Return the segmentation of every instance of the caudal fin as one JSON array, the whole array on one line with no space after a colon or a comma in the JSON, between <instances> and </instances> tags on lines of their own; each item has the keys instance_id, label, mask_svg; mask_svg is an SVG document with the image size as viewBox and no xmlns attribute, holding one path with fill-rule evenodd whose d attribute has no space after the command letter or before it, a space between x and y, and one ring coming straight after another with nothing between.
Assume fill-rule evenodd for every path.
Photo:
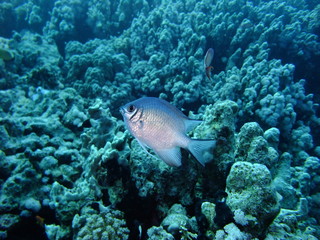
<instances>
[{"instance_id":1,"label":"caudal fin","mask_svg":"<svg viewBox=\"0 0 320 240\"><path fill-rule=\"evenodd\" d=\"M188 147L188 149L192 154L199 162L202 166L205 166L205 163L210 162L208 161L212 160L212 152L209 151L213 149L215 147L216 141L212 140L198 140L192 139L189 144Z\"/></svg>"}]
</instances>

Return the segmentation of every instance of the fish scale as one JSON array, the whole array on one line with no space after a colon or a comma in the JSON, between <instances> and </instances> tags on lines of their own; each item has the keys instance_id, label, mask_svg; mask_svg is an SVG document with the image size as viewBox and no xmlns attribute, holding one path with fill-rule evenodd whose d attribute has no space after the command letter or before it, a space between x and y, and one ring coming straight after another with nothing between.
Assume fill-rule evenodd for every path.
<instances>
[{"instance_id":1,"label":"fish scale","mask_svg":"<svg viewBox=\"0 0 320 240\"><path fill-rule=\"evenodd\" d=\"M202 121L190 119L174 106L162 99L151 97L144 97L129 103L120 108L125 124L130 133L136 138L143 149L149 153L146 148L152 149L158 157L171 166L181 166L181 154L180 147L190 151L194 157L198 160L200 164L204 166L206 162L206 160L203 155L215 146L216 141L212 140L202 140L189 138L186 133L202 122Z\"/></svg>"}]
</instances>

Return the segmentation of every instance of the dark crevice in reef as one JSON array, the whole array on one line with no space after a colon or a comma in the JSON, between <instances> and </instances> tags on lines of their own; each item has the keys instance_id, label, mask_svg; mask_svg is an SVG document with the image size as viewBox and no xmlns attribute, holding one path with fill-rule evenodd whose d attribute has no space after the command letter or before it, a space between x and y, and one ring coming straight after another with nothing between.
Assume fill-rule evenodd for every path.
<instances>
[{"instance_id":1,"label":"dark crevice in reef","mask_svg":"<svg viewBox=\"0 0 320 240\"><path fill-rule=\"evenodd\" d=\"M127 195L123 199L118 205L117 208L125 213L125 218L127 223L127 227L128 227L130 231L129 240L134 240L139 239L140 232L139 227L141 228L141 239L147 239L147 235L146 231L151 227L157 225L155 226L160 226L160 221L158 218L158 214L156 210L158 204L154 196L142 197L138 196L138 191L133 183L131 183Z\"/></svg>"},{"instance_id":2,"label":"dark crevice in reef","mask_svg":"<svg viewBox=\"0 0 320 240\"><path fill-rule=\"evenodd\" d=\"M38 214L39 215L33 215L29 217L23 217L20 221L7 231L7 238L5 239L16 240L48 240L48 238L45 232L45 225L43 224L58 224L58 222L55 216L55 212L51 209L48 207L42 207L42 208Z\"/></svg>"},{"instance_id":3,"label":"dark crevice in reef","mask_svg":"<svg viewBox=\"0 0 320 240\"><path fill-rule=\"evenodd\" d=\"M34 217L32 218L26 218L22 220L17 224L9 230L8 229L7 239L14 240L46 240L48 239L44 229L44 227L40 226L36 221Z\"/></svg>"},{"instance_id":4,"label":"dark crevice in reef","mask_svg":"<svg viewBox=\"0 0 320 240\"><path fill-rule=\"evenodd\" d=\"M209 226L209 225L208 221L203 213L202 214L201 206L203 202L207 201L209 200L201 199L197 199L196 198L195 203L192 207L193 207L194 213L187 212L191 215L196 217L197 222L199 230L198 237L197 239L202 240L202 239L205 240L209 239L206 236L206 232Z\"/></svg>"},{"instance_id":5,"label":"dark crevice in reef","mask_svg":"<svg viewBox=\"0 0 320 240\"><path fill-rule=\"evenodd\" d=\"M139 226L142 231L141 239L146 239L147 235L146 231L151 227L160 225L160 221L158 218L158 214L156 210L158 204L157 203L154 196L143 197L139 197L138 192L134 185L129 188L128 193L118 205L117 208L118 208L125 213L126 222L128 227L130 231L129 240L139 239L139 233L140 235Z\"/></svg>"},{"instance_id":6,"label":"dark crevice in reef","mask_svg":"<svg viewBox=\"0 0 320 240\"><path fill-rule=\"evenodd\" d=\"M44 223L47 224L59 224L59 222L56 218L56 212L49 207L47 206L43 206L39 212L38 215L39 216L42 218L43 218Z\"/></svg>"},{"instance_id":7,"label":"dark crevice in reef","mask_svg":"<svg viewBox=\"0 0 320 240\"><path fill-rule=\"evenodd\" d=\"M156 200L155 196L140 197L138 194L139 192L131 178L130 168L119 165L116 158L114 159L110 159L104 164L100 167L108 169L107 179L102 172L101 175L105 177L99 178L99 185L106 185L110 186L115 184L115 183L119 178L119 176L122 176L122 181L127 190L126 194L121 201L115 207L121 211L124 212L127 225L130 231L129 240L134 240L139 239L140 234L142 234L140 239L147 239L147 235L146 230L155 225L160 226L160 221L158 218L158 212L156 211L158 204ZM102 190L103 194L103 203L106 205L110 205L107 188L106 190ZM140 232L139 228L141 229L141 233Z\"/></svg>"},{"instance_id":8,"label":"dark crevice in reef","mask_svg":"<svg viewBox=\"0 0 320 240\"><path fill-rule=\"evenodd\" d=\"M214 218L214 222L216 223L219 228L223 228L226 225L232 222L234 222L233 215L232 211L226 203L226 199L227 195L225 192L225 195L220 197L220 199L217 199L215 203L216 204L215 209L216 213L216 217Z\"/></svg>"}]
</instances>

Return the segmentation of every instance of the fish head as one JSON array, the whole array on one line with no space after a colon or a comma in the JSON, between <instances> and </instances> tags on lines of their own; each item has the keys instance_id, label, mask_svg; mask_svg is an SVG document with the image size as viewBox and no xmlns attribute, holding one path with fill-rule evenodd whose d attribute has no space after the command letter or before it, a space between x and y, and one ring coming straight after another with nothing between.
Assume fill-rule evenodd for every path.
<instances>
[{"instance_id":1,"label":"fish head","mask_svg":"<svg viewBox=\"0 0 320 240\"><path fill-rule=\"evenodd\" d=\"M124 121L128 128L129 126L139 121L140 120L142 115L143 109L133 102L131 102L121 107L120 108L120 113L122 114Z\"/></svg>"}]
</instances>

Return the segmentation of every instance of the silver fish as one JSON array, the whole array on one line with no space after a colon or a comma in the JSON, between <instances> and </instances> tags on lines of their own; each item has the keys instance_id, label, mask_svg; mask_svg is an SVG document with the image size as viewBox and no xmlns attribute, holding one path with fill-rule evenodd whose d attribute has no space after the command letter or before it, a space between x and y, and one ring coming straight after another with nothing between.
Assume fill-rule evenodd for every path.
<instances>
[{"instance_id":1,"label":"silver fish","mask_svg":"<svg viewBox=\"0 0 320 240\"><path fill-rule=\"evenodd\" d=\"M125 105L120 108L120 111L124 119L125 124L129 131L137 140L145 151L150 154L145 147L147 147L153 150L157 156L170 166L181 166L181 154L180 147L190 151L194 157L198 160L200 164L204 166L206 161L204 154L215 146L216 141L212 140L198 140L189 138L186 133L201 123L203 121L190 119L175 107L166 101L158 98L150 97L145 97L136 100Z\"/></svg>"},{"instance_id":2,"label":"silver fish","mask_svg":"<svg viewBox=\"0 0 320 240\"><path fill-rule=\"evenodd\" d=\"M207 77L210 81L211 76L211 72L213 68L213 66L211 66L211 63L213 59L214 55L214 50L211 48L209 48L206 53L205 57L204 58L204 69Z\"/></svg>"}]
</instances>

